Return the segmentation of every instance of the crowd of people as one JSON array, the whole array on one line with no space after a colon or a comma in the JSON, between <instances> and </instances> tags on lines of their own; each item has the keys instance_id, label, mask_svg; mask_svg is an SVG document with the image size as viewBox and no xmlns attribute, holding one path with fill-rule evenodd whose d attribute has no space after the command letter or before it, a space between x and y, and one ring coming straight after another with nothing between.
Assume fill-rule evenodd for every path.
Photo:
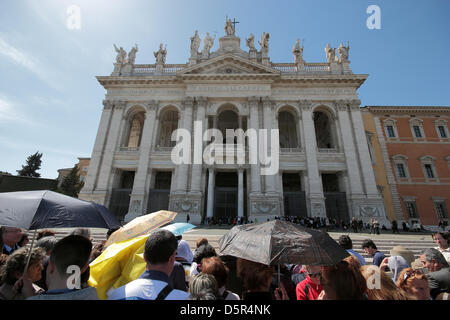
<instances>
[{"instance_id":1,"label":"crowd of people","mask_svg":"<svg viewBox=\"0 0 450 320\"><path fill-rule=\"evenodd\" d=\"M338 244L349 252L349 256L333 266L307 265L293 265L269 266L244 259L227 256L219 256L206 237L198 239L195 250L191 251L189 243L167 230L159 230L150 234L145 242L144 257L146 269L139 278L117 288L111 288L107 294L109 300L239 300L250 301L291 300L448 300L450 291L450 263L449 233L437 232L432 235L437 247L424 250L420 256L420 265L411 250L400 246L392 248L388 257L377 249L376 244L370 239L363 241L362 248L372 259L371 264L353 249L353 244L349 235L342 235L338 240ZM1 226L0 233L2 252L0 263L0 300L93 300L98 299L96 288L89 286L90 263L104 251L104 241L93 245L89 229L78 229L58 241L52 230L40 230L32 250L23 242L24 234L21 229ZM75 267L79 273L79 278L67 269Z\"/></svg>"}]
</instances>

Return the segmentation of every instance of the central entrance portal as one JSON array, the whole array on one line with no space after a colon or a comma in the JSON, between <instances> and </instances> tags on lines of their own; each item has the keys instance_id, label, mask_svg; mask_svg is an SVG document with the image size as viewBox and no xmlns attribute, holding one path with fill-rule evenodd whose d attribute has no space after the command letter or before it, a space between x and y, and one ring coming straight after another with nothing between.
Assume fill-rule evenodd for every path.
<instances>
[{"instance_id":1,"label":"central entrance portal","mask_svg":"<svg viewBox=\"0 0 450 320\"><path fill-rule=\"evenodd\" d=\"M214 218L217 219L224 219L233 218L237 217L238 207L238 177L237 172L217 172L215 178L215 191Z\"/></svg>"}]
</instances>

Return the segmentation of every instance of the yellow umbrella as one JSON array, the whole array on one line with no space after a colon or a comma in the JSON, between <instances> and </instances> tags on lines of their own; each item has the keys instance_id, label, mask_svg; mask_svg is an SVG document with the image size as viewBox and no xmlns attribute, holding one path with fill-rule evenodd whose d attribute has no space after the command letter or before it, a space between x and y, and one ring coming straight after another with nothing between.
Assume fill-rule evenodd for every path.
<instances>
[{"instance_id":1,"label":"yellow umbrella","mask_svg":"<svg viewBox=\"0 0 450 320\"><path fill-rule=\"evenodd\" d=\"M96 288L100 299L107 299L107 294L108 290L117 288L127 283L136 279L145 271L146 265L143 255L146 241L149 235L148 234L120 242L114 243L107 247L101 255L90 264L90 272L89 285Z\"/></svg>"},{"instance_id":2,"label":"yellow umbrella","mask_svg":"<svg viewBox=\"0 0 450 320\"><path fill-rule=\"evenodd\" d=\"M118 230L112 233L105 244L105 248L115 242L120 242L143 235L149 234L152 231L166 224L174 219L177 213L171 211L161 210L156 212L138 217L126 224Z\"/></svg>"}]
</instances>

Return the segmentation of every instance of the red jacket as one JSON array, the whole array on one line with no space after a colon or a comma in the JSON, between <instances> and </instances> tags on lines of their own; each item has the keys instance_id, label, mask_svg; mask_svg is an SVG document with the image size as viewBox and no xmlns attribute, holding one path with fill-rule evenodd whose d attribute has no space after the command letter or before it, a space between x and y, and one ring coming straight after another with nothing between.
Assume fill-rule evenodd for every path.
<instances>
[{"instance_id":1,"label":"red jacket","mask_svg":"<svg viewBox=\"0 0 450 320\"><path fill-rule=\"evenodd\" d=\"M297 300L316 300L323 289L321 285L316 285L309 276L308 274L305 279L296 286L296 294ZM308 289L306 289L306 286L308 286ZM306 293L307 291L307 295L306 297Z\"/></svg>"}]
</instances>

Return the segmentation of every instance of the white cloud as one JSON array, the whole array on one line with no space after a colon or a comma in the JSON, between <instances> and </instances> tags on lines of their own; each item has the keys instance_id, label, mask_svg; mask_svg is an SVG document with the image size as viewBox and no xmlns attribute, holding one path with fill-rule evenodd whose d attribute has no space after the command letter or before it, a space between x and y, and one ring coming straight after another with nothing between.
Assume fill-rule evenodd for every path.
<instances>
[{"instance_id":1,"label":"white cloud","mask_svg":"<svg viewBox=\"0 0 450 320\"><path fill-rule=\"evenodd\" d=\"M39 124L28 118L19 111L19 106L14 102L12 100L1 94L0 95L0 122L15 122L28 125L39 125Z\"/></svg>"},{"instance_id":2,"label":"white cloud","mask_svg":"<svg viewBox=\"0 0 450 320\"><path fill-rule=\"evenodd\" d=\"M38 76L40 79L44 81L49 85L54 88L58 88L59 86L57 83L50 79L48 72L42 67L40 62L32 56L23 51L16 48L10 44L0 36L0 53L16 64L21 66L27 69L31 72Z\"/></svg>"}]
</instances>

